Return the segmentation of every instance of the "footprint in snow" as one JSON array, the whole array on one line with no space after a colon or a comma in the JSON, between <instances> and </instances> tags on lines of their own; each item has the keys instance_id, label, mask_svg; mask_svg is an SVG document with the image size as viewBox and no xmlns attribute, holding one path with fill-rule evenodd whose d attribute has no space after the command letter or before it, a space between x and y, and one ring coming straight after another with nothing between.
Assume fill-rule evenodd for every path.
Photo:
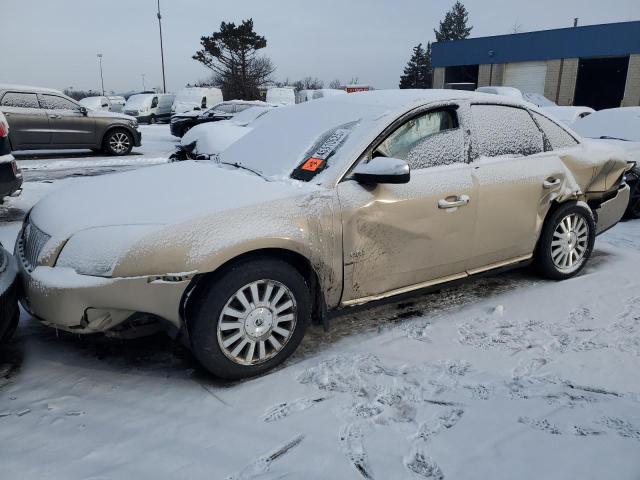
<instances>
[{"instance_id":1,"label":"footprint in snow","mask_svg":"<svg viewBox=\"0 0 640 480\"><path fill-rule=\"evenodd\" d=\"M414 449L411 454L403 459L403 463L408 470L413 473L414 478L418 479L439 480L444 480L444 475L440 467L429 457L425 453L418 449Z\"/></svg>"},{"instance_id":2,"label":"footprint in snow","mask_svg":"<svg viewBox=\"0 0 640 480\"><path fill-rule=\"evenodd\" d=\"M351 423L340 428L340 440L343 452L349 461L364 479L371 480L374 478L363 443L364 435L359 425Z\"/></svg>"},{"instance_id":3,"label":"footprint in snow","mask_svg":"<svg viewBox=\"0 0 640 480\"><path fill-rule=\"evenodd\" d=\"M560 428L546 419L534 419L530 417L523 416L518 418L518 422L520 423L549 434L558 435L562 434Z\"/></svg>"},{"instance_id":4,"label":"footprint in snow","mask_svg":"<svg viewBox=\"0 0 640 480\"><path fill-rule=\"evenodd\" d=\"M440 414L432 420L428 422L421 423L414 437L416 439L427 441L434 437L443 431L450 429L457 424L464 414L464 410L459 408L454 408Z\"/></svg>"},{"instance_id":5,"label":"footprint in snow","mask_svg":"<svg viewBox=\"0 0 640 480\"><path fill-rule=\"evenodd\" d=\"M246 466L238 473L227 477L225 480L248 480L260 477L269 472L270 469L273 462L286 454L301 443L304 439L304 435L298 435L288 442L269 453L255 459Z\"/></svg>"},{"instance_id":6,"label":"footprint in snow","mask_svg":"<svg viewBox=\"0 0 640 480\"><path fill-rule=\"evenodd\" d=\"M282 403L268 409L262 417L262 420L266 422L271 422L280 420L294 413L306 410L321 402L324 401L331 397L318 397L320 398L308 399L304 398L298 399L288 403Z\"/></svg>"},{"instance_id":7,"label":"footprint in snow","mask_svg":"<svg viewBox=\"0 0 640 480\"><path fill-rule=\"evenodd\" d=\"M615 417L603 417L602 422L606 427L612 430L620 436L625 438L629 438L634 439L640 441L640 428L623 419Z\"/></svg>"}]
</instances>

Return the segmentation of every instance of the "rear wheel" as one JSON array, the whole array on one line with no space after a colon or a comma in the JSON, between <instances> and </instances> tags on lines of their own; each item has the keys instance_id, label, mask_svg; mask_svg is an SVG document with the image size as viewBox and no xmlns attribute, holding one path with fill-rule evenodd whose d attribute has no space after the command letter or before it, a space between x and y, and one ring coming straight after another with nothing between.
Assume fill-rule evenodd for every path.
<instances>
[{"instance_id":1,"label":"rear wheel","mask_svg":"<svg viewBox=\"0 0 640 480\"><path fill-rule=\"evenodd\" d=\"M114 129L107 134L104 141L104 148L106 153L117 156L126 155L130 153L133 147L133 139L131 135L128 131L121 129Z\"/></svg>"},{"instance_id":2,"label":"rear wheel","mask_svg":"<svg viewBox=\"0 0 640 480\"><path fill-rule=\"evenodd\" d=\"M534 258L534 264L538 271L544 276L551 279L560 280L570 278L576 275L583 269L591 255L595 239L595 233L596 227L593 213L586 204L575 202L569 202L560 206L552 212L545 222Z\"/></svg>"},{"instance_id":3,"label":"rear wheel","mask_svg":"<svg viewBox=\"0 0 640 480\"><path fill-rule=\"evenodd\" d=\"M311 295L303 276L289 264L279 260L263 258L244 261L233 266L217 279L206 286L189 320L192 350L200 362L212 373L222 378L235 379L253 376L266 372L281 363L293 353L303 338L311 313Z\"/></svg>"},{"instance_id":4,"label":"rear wheel","mask_svg":"<svg viewBox=\"0 0 640 480\"><path fill-rule=\"evenodd\" d=\"M9 341L12 337L17 329L18 326L20 313L18 307L6 325L0 325L0 345L2 345Z\"/></svg>"}]
</instances>

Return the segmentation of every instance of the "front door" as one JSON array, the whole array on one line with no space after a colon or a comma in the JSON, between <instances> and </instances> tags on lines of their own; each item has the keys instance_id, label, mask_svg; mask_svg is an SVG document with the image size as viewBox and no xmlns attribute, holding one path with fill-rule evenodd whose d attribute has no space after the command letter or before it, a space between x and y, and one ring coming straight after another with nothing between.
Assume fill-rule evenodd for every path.
<instances>
[{"instance_id":1,"label":"front door","mask_svg":"<svg viewBox=\"0 0 640 480\"><path fill-rule=\"evenodd\" d=\"M40 94L40 99L43 106L46 110L49 120L49 124L52 134L52 146L55 148L65 147L72 148L90 147L96 144L95 120L91 116L86 114L81 111L81 106L63 97L52 94Z\"/></svg>"},{"instance_id":2,"label":"front door","mask_svg":"<svg viewBox=\"0 0 640 480\"><path fill-rule=\"evenodd\" d=\"M10 141L14 150L22 150L32 148L44 148L51 143L51 134L49 128L49 121L45 111L40 108L36 93L18 92L6 92L0 102L0 108L5 115L9 124L10 134Z\"/></svg>"},{"instance_id":3,"label":"front door","mask_svg":"<svg viewBox=\"0 0 640 480\"><path fill-rule=\"evenodd\" d=\"M445 108L420 113L403 121L382 141L373 147L361 161L366 161L374 155L404 159L411 166L411 179L406 185L380 184L373 187L360 184L348 177L337 186L342 210L344 271L343 304L355 303L398 293L436 282L465 276L467 261L472 247L475 224L476 188L472 180L471 169L465 158L465 136L459 124L455 108Z\"/></svg>"}]
</instances>

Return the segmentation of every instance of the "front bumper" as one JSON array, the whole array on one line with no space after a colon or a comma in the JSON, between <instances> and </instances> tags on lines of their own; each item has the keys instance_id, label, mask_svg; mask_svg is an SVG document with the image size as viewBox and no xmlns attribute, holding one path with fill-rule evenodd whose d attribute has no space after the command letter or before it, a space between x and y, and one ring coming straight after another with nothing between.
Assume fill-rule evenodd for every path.
<instances>
[{"instance_id":1,"label":"front bumper","mask_svg":"<svg viewBox=\"0 0 640 480\"><path fill-rule=\"evenodd\" d=\"M622 218L629 204L630 192L630 187L625 184L618 189L616 196L602 203L595 210L597 218L596 235L600 235L617 224Z\"/></svg>"},{"instance_id":2,"label":"front bumper","mask_svg":"<svg viewBox=\"0 0 640 480\"><path fill-rule=\"evenodd\" d=\"M88 333L105 332L119 325L136 313L150 314L164 319L179 328L181 327L180 306L183 295L189 284L192 276L146 276L127 278L106 278L81 275L71 269L56 267L36 267L31 273L19 264L24 295L21 300L24 308L46 325L74 333Z\"/></svg>"},{"instance_id":3,"label":"front bumper","mask_svg":"<svg viewBox=\"0 0 640 480\"><path fill-rule=\"evenodd\" d=\"M18 196L21 191L22 183L23 185L23 179L21 175L8 182L0 182L0 201L4 197L14 196Z\"/></svg>"}]
</instances>

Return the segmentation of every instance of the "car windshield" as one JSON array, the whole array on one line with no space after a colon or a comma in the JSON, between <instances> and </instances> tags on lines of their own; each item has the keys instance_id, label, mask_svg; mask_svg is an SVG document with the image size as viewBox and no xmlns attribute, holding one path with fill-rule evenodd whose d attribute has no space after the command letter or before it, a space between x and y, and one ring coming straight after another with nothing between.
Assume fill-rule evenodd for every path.
<instances>
[{"instance_id":1,"label":"car windshield","mask_svg":"<svg viewBox=\"0 0 640 480\"><path fill-rule=\"evenodd\" d=\"M275 108L260 119L259 125L220 154L220 162L250 169L266 177L292 177L307 181L343 162L345 151L351 150L346 146L354 143L368 132L368 128L388 111L381 105L333 101L328 99L322 101L308 102L294 106L286 106ZM305 169L314 175L297 176L296 172L301 169L310 158L321 159L322 163Z\"/></svg>"},{"instance_id":2,"label":"car windshield","mask_svg":"<svg viewBox=\"0 0 640 480\"><path fill-rule=\"evenodd\" d=\"M131 107L136 108L145 105L153 95L133 95L127 100L126 105L127 107Z\"/></svg>"}]
</instances>

